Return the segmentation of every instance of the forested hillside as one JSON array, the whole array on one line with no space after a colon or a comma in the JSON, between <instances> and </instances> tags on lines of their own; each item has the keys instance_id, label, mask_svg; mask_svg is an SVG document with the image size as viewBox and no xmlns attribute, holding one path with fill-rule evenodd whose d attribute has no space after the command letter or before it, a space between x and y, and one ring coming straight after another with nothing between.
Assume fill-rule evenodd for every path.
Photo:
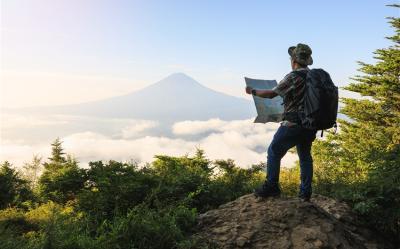
<instances>
[{"instance_id":1,"label":"forested hillside","mask_svg":"<svg viewBox=\"0 0 400 249\"><path fill-rule=\"evenodd\" d=\"M2 163L0 172L1 204L0 219L0 248L196 248L196 241L188 239L197 214L209 210L249 192L262 181L261 165L255 165L250 169L242 169L236 166L232 160L209 161L200 149L193 157L186 156L174 157L160 155L151 163L141 168L133 163L123 163L114 161L104 162L91 162L88 169L78 168L76 160L64 154L61 141L57 139L52 145L52 156L42 163L37 157L32 163L25 165L24 170L29 173L25 176L13 169L8 162ZM39 171L44 171L36 178Z\"/></svg>"}]
</instances>

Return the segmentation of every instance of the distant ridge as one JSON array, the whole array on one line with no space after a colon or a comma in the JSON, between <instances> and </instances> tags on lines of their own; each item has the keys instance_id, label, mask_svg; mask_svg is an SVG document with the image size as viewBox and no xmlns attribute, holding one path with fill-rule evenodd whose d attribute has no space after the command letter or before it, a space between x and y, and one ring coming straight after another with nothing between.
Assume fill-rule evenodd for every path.
<instances>
[{"instance_id":1,"label":"distant ridge","mask_svg":"<svg viewBox=\"0 0 400 249\"><path fill-rule=\"evenodd\" d=\"M132 118L165 121L198 120L206 120L212 118L218 118L226 120L244 119L254 117L256 114L254 104L249 100L229 95L215 91L202 85L184 73L174 73L159 81L140 90L123 95L96 101L78 104L58 106L44 107L21 108L15 110L19 112L25 112L47 114L57 114L82 115L99 117L122 118Z\"/></svg>"}]
</instances>

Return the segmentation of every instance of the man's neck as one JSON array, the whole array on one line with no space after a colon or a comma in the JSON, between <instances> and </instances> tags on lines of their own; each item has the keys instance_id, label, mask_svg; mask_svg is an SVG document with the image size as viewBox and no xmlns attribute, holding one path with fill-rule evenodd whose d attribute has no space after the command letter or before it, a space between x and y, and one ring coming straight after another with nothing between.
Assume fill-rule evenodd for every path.
<instances>
[{"instance_id":1,"label":"man's neck","mask_svg":"<svg viewBox=\"0 0 400 249\"><path fill-rule=\"evenodd\" d=\"M295 70L305 70L309 69L308 66L304 67L300 66L296 66L292 69Z\"/></svg>"}]
</instances>

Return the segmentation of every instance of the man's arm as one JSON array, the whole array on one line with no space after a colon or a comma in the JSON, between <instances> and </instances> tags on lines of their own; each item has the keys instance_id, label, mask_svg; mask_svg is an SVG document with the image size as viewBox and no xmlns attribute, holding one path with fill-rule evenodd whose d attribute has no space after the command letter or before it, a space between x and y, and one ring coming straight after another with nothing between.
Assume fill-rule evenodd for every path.
<instances>
[{"instance_id":1,"label":"man's arm","mask_svg":"<svg viewBox=\"0 0 400 249\"><path fill-rule=\"evenodd\" d=\"M246 87L246 93L250 94L254 94L256 96L264 98L273 98L277 96L278 94L272 90L270 90L254 89L250 87ZM251 91L254 90L253 92Z\"/></svg>"}]
</instances>

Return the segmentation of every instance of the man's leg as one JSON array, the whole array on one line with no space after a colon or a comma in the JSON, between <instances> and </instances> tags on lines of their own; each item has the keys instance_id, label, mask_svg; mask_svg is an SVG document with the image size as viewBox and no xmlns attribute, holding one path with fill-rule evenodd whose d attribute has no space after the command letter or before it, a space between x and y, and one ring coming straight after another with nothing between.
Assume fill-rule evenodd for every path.
<instances>
[{"instance_id":1,"label":"man's leg","mask_svg":"<svg viewBox=\"0 0 400 249\"><path fill-rule=\"evenodd\" d=\"M279 183L280 163L282 158L287 152L291 148L298 144L302 136L301 134L303 129L297 125L290 127L281 125L278 129L274 136L272 141L268 149L267 168L267 179L265 183L261 186L255 190L255 195L261 197L276 196L280 194Z\"/></svg>"},{"instance_id":2,"label":"man's leg","mask_svg":"<svg viewBox=\"0 0 400 249\"><path fill-rule=\"evenodd\" d=\"M298 141L299 129L298 127L294 127L280 126L273 138L273 140L270 145L268 149L267 162L267 183L273 186L278 186L279 182L280 164L281 160L288 150L296 145Z\"/></svg>"},{"instance_id":3,"label":"man's leg","mask_svg":"<svg viewBox=\"0 0 400 249\"><path fill-rule=\"evenodd\" d=\"M315 134L311 131L305 131L306 135L303 140L296 145L297 151L299 157L300 165L300 176L301 180L299 196L304 199L308 200L311 196L312 192L312 188L313 166L313 161L311 153L311 149L312 143L315 138Z\"/></svg>"}]
</instances>

